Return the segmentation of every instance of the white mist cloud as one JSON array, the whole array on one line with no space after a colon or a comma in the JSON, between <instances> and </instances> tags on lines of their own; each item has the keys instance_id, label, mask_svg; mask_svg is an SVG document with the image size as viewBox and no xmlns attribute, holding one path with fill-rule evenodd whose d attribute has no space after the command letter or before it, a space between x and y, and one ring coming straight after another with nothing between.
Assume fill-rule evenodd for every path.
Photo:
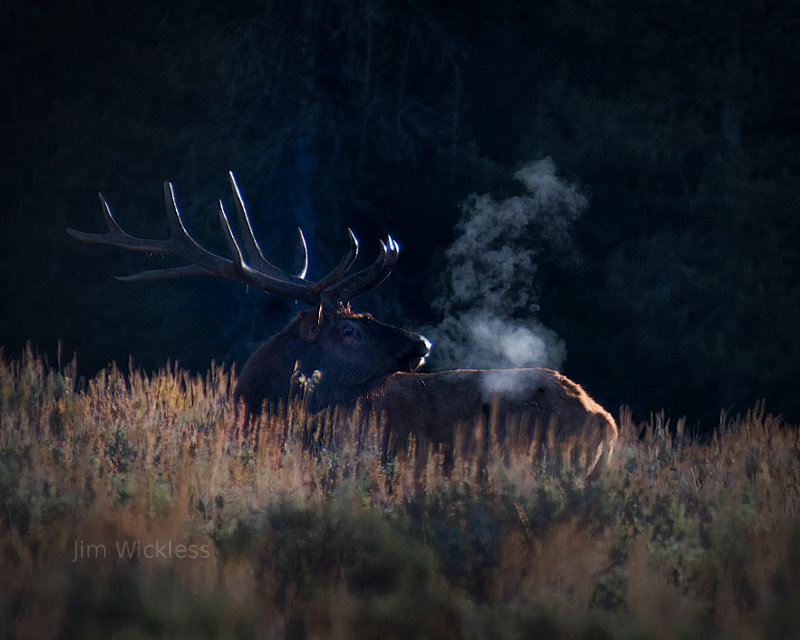
<instances>
[{"instance_id":1,"label":"white mist cloud","mask_svg":"<svg viewBox=\"0 0 800 640\"><path fill-rule=\"evenodd\" d=\"M488 194L470 195L462 205L463 215L457 226L458 236L445 252L447 263L443 294L433 301L434 308L442 313L443 319L439 325L424 330L434 341L433 357L437 368L460 367L498 368L544 366L559 368L567 356L564 341L535 318L538 308L534 283L538 248L545 244L561 250L570 248L570 227L589 203L576 186L557 177L555 163L549 157L526 165L515 174L528 193L498 201Z\"/></svg>"}]
</instances>

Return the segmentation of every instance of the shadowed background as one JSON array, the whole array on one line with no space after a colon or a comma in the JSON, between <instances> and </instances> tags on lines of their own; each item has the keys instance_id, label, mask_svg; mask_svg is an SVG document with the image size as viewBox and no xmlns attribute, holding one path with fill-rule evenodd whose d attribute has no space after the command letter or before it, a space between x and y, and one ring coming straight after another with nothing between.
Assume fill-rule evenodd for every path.
<instances>
[{"instance_id":1,"label":"shadowed background","mask_svg":"<svg viewBox=\"0 0 800 640\"><path fill-rule=\"evenodd\" d=\"M199 371L214 360L241 364L256 344L287 323L297 305L231 283L190 279L150 283L120 283L110 277L173 263L168 260L78 243L63 233L66 226L97 233L104 229L96 192L102 190L123 227L137 236L166 237L162 180L173 180L186 225L205 246L225 252L214 209L217 198L230 199L226 171L235 171L263 249L271 260L293 272L299 259L295 227L302 226L309 241L312 278L327 272L345 249L348 225L359 235L364 260L374 258L378 238L390 233L402 244L401 258L391 279L356 304L385 321L428 333L437 342L431 366L556 364L610 410L628 403L639 420L661 407L705 428L716 424L720 410L742 411L764 396L769 410L800 420L796 381L800 366L799 217L800 165L798 4L768 9L759 2L607 2L591 12L574 0L439 3L324 0L234 3L73 1L56 7L13 0L0 8L0 50L3 228L0 238L0 343L12 357L29 341L55 363L58 340L85 376L113 360L153 370L170 358Z\"/></svg>"}]
</instances>

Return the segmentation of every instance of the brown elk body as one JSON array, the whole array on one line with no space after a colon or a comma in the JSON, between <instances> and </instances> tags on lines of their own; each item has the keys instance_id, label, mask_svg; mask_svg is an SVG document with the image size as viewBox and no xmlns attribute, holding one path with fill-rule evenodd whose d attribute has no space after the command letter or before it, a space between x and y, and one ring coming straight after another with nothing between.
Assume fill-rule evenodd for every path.
<instances>
[{"instance_id":1,"label":"brown elk body","mask_svg":"<svg viewBox=\"0 0 800 640\"><path fill-rule=\"evenodd\" d=\"M618 433L614 418L578 385L558 372L543 368L522 369L454 370L426 373L397 373L389 379L382 393L370 400L370 407L386 424L386 450L401 449L412 434L418 443L418 451L426 451L429 444L441 447L446 460L452 460L457 433L461 431L462 447L474 446L475 427L488 439L492 433L501 444L528 442L535 444L540 451L555 458L569 457L589 474L601 458L612 453Z\"/></svg>"}]
</instances>

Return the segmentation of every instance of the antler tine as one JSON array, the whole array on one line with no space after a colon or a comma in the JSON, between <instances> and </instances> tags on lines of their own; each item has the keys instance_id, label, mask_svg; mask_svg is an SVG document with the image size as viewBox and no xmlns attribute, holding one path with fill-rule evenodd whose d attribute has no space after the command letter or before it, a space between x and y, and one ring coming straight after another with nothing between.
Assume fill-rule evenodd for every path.
<instances>
[{"instance_id":1,"label":"antler tine","mask_svg":"<svg viewBox=\"0 0 800 640\"><path fill-rule=\"evenodd\" d=\"M239 223L242 233L242 239L247 256L251 266L257 270L284 279L288 274L265 259L255 237L245 204L233 172L229 170L229 176ZM348 252L333 270L313 285L313 291L320 292L339 280L349 269L357 258L358 250L358 241L351 229L347 228L350 244ZM308 267L308 255L307 244L302 230L298 228L299 237L303 254L302 267L296 278L305 279Z\"/></svg>"},{"instance_id":2,"label":"antler tine","mask_svg":"<svg viewBox=\"0 0 800 640\"><path fill-rule=\"evenodd\" d=\"M302 230L297 228L303 253L303 263L298 276L291 276L265 259L253 232L243 199L233 172L229 170L229 176L239 223L242 232L244 245L248 258L255 268L251 269L244 263L241 252L232 233L221 200L219 204L221 215L225 222L224 226L231 251L237 258L237 268L244 271L249 269L254 274L263 275L270 279L285 282L287 278L305 281L308 265L308 255L307 244ZM318 304L321 299L323 291L342 278L356 260L358 253L358 241L351 229L347 228L350 245L348 251L336 267L321 279L307 288L305 297L299 299L313 298L312 304Z\"/></svg>"},{"instance_id":3,"label":"antler tine","mask_svg":"<svg viewBox=\"0 0 800 640\"><path fill-rule=\"evenodd\" d=\"M349 227L347 230L350 242L350 246L348 252L334 269L313 285L313 289L321 294L332 285L340 281L343 276L351 267L357 258L359 245L356 237Z\"/></svg>"},{"instance_id":4,"label":"antler tine","mask_svg":"<svg viewBox=\"0 0 800 640\"><path fill-rule=\"evenodd\" d=\"M308 267L308 252L306 240L301 228L299 227L297 228L303 254L302 266L300 270L296 277L305 279L307 273Z\"/></svg>"},{"instance_id":5,"label":"antler tine","mask_svg":"<svg viewBox=\"0 0 800 640\"><path fill-rule=\"evenodd\" d=\"M168 241L137 238L126 233L116 221L109 206L102 193L98 193L105 221L109 232L99 234L82 232L68 227L65 231L73 238L89 243L110 245L137 251L143 251L151 253L167 253L169 245Z\"/></svg>"},{"instance_id":6,"label":"antler tine","mask_svg":"<svg viewBox=\"0 0 800 640\"><path fill-rule=\"evenodd\" d=\"M222 200L218 200L218 213L220 225L223 231L224 236L229 249L234 259L232 264L239 270L243 272L246 265L241 249L238 244L234 235L228 218L224 208ZM255 249L258 249L257 244Z\"/></svg>"},{"instance_id":7,"label":"antler tine","mask_svg":"<svg viewBox=\"0 0 800 640\"><path fill-rule=\"evenodd\" d=\"M110 230L115 230L124 233L120 226L114 218L109 205L102 192L98 192L98 197L100 201L104 218Z\"/></svg>"},{"instance_id":8,"label":"antler tine","mask_svg":"<svg viewBox=\"0 0 800 640\"><path fill-rule=\"evenodd\" d=\"M229 178L233 195L239 225L242 235L242 240L249 263L255 269L280 278L290 275L268 261L265 257L255 237L249 217L240 191L233 172L229 170ZM304 238L301 238L301 242L305 250ZM307 263L307 252L306 254L306 265ZM298 277L303 278L304 275Z\"/></svg>"},{"instance_id":9,"label":"antler tine","mask_svg":"<svg viewBox=\"0 0 800 640\"><path fill-rule=\"evenodd\" d=\"M150 270L143 271L126 278L127 281L132 281L160 279L192 275L207 275L229 279L238 279L238 275L232 261L206 250L193 239L184 225L178 208L173 184L166 180L163 185L165 198L166 215L171 231L170 238L165 241L149 241L159 243L160 247L153 252L171 255L182 258L193 264L182 267ZM128 244L122 244L122 248L135 248Z\"/></svg>"},{"instance_id":10,"label":"antler tine","mask_svg":"<svg viewBox=\"0 0 800 640\"><path fill-rule=\"evenodd\" d=\"M171 230L171 235L170 239L172 254L188 260L215 273L222 270L229 275L232 263L229 259L219 256L205 249L194 240L183 223L176 201L174 188L172 182L164 181L164 187L166 214Z\"/></svg>"},{"instance_id":11,"label":"antler tine","mask_svg":"<svg viewBox=\"0 0 800 640\"><path fill-rule=\"evenodd\" d=\"M351 275L334 285L324 292L324 297L331 301L339 301L348 302L367 291L376 287L390 274L396 263L399 255L399 244L389 235L386 243L381 241L381 249L377 258L371 265L362 270Z\"/></svg>"},{"instance_id":12,"label":"antler tine","mask_svg":"<svg viewBox=\"0 0 800 640\"><path fill-rule=\"evenodd\" d=\"M320 299L319 293L311 286L301 278L290 276L278 269L281 277L277 277L253 268L245 262L243 255L234 235L221 199L218 204L219 219L230 251L234 257L233 266L240 281L264 290L268 292L303 301L313 306L318 304Z\"/></svg>"},{"instance_id":13,"label":"antler tine","mask_svg":"<svg viewBox=\"0 0 800 640\"><path fill-rule=\"evenodd\" d=\"M173 185L165 181L164 188L166 213L171 232L168 240L143 239L132 236L124 231L114 218L109 205L102 194L98 194L103 212L109 231L104 234L90 234L69 229L67 231L71 236L84 241L115 246L131 250L172 255L183 258L193 264L178 267L146 270L127 276L116 276L119 280L128 282L151 280L200 275L213 276L231 279L238 279L233 262L204 249L191 237L184 225L176 201Z\"/></svg>"},{"instance_id":14,"label":"antler tine","mask_svg":"<svg viewBox=\"0 0 800 640\"><path fill-rule=\"evenodd\" d=\"M213 275L207 270L197 265L192 264L173 268L164 268L149 270L144 270L128 276L114 276L115 279L124 282L132 282L156 280L190 276L206 276Z\"/></svg>"}]
</instances>

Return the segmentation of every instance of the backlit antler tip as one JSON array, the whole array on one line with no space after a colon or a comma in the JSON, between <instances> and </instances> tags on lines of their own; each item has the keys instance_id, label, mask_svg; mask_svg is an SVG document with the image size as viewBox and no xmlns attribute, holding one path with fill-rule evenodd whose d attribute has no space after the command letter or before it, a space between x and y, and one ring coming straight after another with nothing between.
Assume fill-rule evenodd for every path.
<instances>
[{"instance_id":1,"label":"backlit antler tip","mask_svg":"<svg viewBox=\"0 0 800 640\"><path fill-rule=\"evenodd\" d=\"M301 267L296 276L299 278L305 279L307 273L308 267L308 254L307 243L304 235L302 229L299 227L297 228L301 247L302 255L302 261Z\"/></svg>"},{"instance_id":2,"label":"backlit antler tip","mask_svg":"<svg viewBox=\"0 0 800 640\"><path fill-rule=\"evenodd\" d=\"M238 200L242 201L242 197L234 174L231 169L228 173L229 179L234 196Z\"/></svg>"}]
</instances>

